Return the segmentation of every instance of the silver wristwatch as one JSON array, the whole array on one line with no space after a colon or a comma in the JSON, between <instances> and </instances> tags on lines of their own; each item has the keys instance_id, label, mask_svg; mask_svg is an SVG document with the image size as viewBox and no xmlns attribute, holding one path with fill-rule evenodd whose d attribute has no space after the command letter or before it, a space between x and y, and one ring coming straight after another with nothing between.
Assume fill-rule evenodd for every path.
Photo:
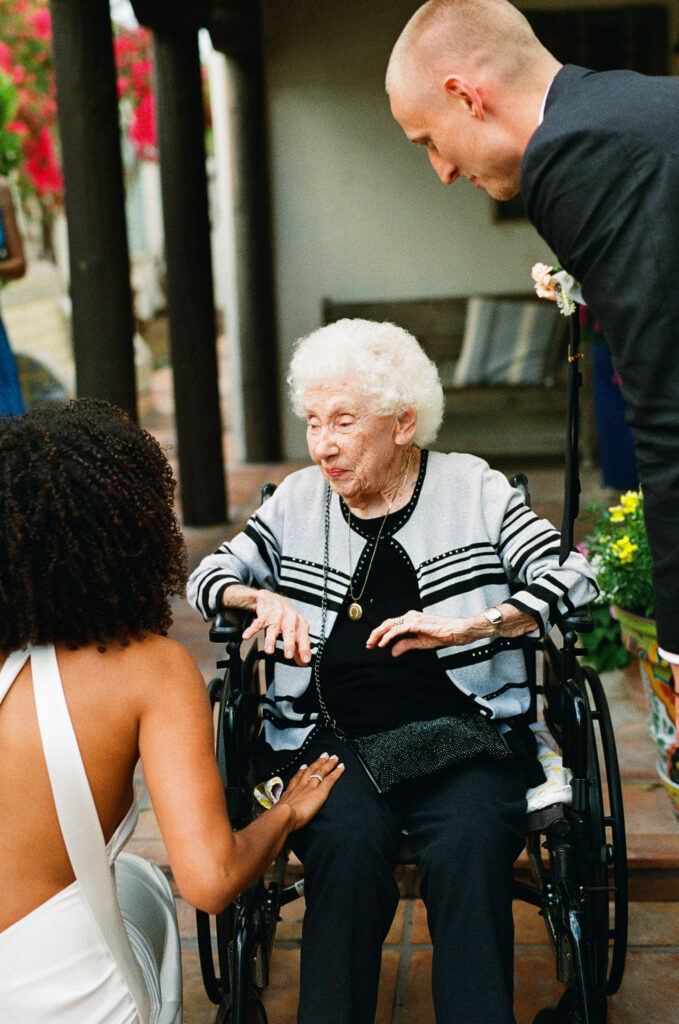
<instances>
[{"instance_id":1,"label":"silver wristwatch","mask_svg":"<svg viewBox=\"0 0 679 1024\"><path fill-rule=\"evenodd\" d=\"M490 607L485 610L483 614L491 624L494 630L492 636L496 638L499 634L501 625L503 621L503 616L500 610L496 607Z\"/></svg>"}]
</instances>

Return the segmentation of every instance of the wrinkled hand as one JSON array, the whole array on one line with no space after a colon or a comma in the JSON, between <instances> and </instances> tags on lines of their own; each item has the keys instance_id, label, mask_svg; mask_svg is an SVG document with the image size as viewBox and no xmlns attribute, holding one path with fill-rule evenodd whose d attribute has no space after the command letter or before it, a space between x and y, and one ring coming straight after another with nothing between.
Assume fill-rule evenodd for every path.
<instances>
[{"instance_id":1,"label":"wrinkled hand","mask_svg":"<svg viewBox=\"0 0 679 1024\"><path fill-rule=\"evenodd\" d=\"M339 779L345 768L344 763L338 763L338 756L326 754L322 755L309 766L303 765L292 778L281 797L279 803L289 805L294 812L294 829L300 828L311 820L326 800L331 789Z\"/></svg>"},{"instance_id":2,"label":"wrinkled hand","mask_svg":"<svg viewBox=\"0 0 679 1024\"><path fill-rule=\"evenodd\" d=\"M488 624L484 617L460 618L452 618L429 614L414 610L410 610L400 617L387 619L374 629L370 635L366 644L367 648L384 647L395 640L392 652L392 656L398 656L410 649L429 649L447 646L460 646L488 636Z\"/></svg>"},{"instance_id":3,"label":"wrinkled hand","mask_svg":"<svg viewBox=\"0 0 679 1024\"><path fill-rule=\"evenodd\" d=\"M243 633L243 639L247 640L263 629L264 633L264 649L267 654L273 654L277 638L280 634L283 642L284 656L287 660L293 660L301 667L308 665L311 658L308 623L297 611L290 601L283 596L267 590L261 590L257 592L256 615L252 622Z\"/></svg>"}]
</instances>

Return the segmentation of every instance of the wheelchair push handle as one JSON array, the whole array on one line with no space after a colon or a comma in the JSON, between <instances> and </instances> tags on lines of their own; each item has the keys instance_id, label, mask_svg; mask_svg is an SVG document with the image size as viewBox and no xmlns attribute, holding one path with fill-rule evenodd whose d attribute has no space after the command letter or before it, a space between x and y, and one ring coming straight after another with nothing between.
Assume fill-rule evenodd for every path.
<instances>
[{"instance_id":1,"label":"wheelchair push handle","mask_svg":"<svg viewBox=\"0 0 679 1024\"><path fill-rule=\"evenodd\" d=\"M231 608L221 608L218 612L210 627L209 638L211 642L223 644L234 643L241 644L242 634L252 617L252 613L244 610Z\"/></svg>"},{"instance_id":2,"label":"wheelchair push handle","mask_svg":"<svg viewBox=\"0 0 679 1024\"><path fill-rule=\"evenodd\" d=\"M246 629L253 617L253 613L245 610L222 607L217 613L211 625L209 633L209 640L214 643L226 644L233 643L241 643L243 631ZM261 487L261 499L262 503L270 497L276 489L276 484L268 482Z\"/></svg>"},{"instance_id":3,"label":"wheelchair push handle","mask_svg":"<svg viewBox=\"0 0 679 1024\"><path fill-rule=\"evenodd\" d=\"M582 606L575 609L565 615L555 614L555 622L563 634L570 631L578 633L587 633L592 631L594 627L590 609L589 606Z\"/></svg>"}]
</instances>

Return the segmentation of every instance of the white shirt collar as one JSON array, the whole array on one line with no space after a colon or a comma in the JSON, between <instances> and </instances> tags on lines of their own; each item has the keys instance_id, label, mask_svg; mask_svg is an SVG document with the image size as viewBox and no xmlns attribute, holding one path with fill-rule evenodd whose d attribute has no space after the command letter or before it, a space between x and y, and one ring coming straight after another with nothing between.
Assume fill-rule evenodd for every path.
<instances>
[{"instance_id":1,"label":"white shirt collar","mask_svg":"<svg viewBox=\"0 0 679 1024\"><path fill-rule=\"evenodd\" d=\"M538 127L542 124L544 117L546 104L548 95L553 83L554 79L552 79L547 88L544 95L541 106L539 116Z\"/></svg>"}]
</instances>

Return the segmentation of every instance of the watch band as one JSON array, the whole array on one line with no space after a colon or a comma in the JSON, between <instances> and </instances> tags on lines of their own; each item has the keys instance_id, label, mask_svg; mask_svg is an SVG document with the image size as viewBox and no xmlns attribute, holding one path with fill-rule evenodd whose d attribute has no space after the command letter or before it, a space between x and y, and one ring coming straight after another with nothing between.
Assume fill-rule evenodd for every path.
<instances>
[{"instance_id":1,"label":"watch band","mask_svg":"<svg viewBox=\"0 0 679 1024\"><path fill-rule=\"evenodd\" d=\"M484 615L493 627L494 631L492 635L494 637L498 637L503 620L502 612L496 607L491 607L484 610Z\"/></svg>"}]
</instances>

